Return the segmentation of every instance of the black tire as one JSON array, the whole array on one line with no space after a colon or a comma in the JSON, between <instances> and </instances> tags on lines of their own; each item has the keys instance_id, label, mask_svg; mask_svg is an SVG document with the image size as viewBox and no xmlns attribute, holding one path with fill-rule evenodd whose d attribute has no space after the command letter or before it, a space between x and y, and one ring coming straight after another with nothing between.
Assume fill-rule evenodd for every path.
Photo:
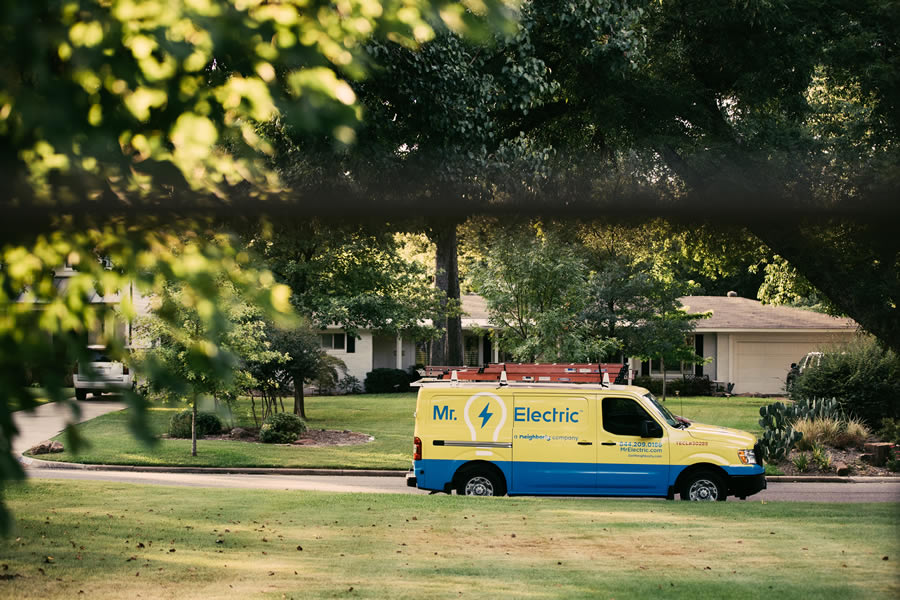
<instances>
[{"instance_id":1,"label":"black tire","mask_svg":"<svg viewBox=\"0 0 900 600\"><path fill-rule=\"evenodd\" d=\"M87 390L83 389L76 389L75 391L76 399L80 401L86 400L88 392Z\"/></svg>"},{"instance_id":2,"label":"black tire","mask_svg":"<svg viewBox=\"0 0 900 600\"><path fill-rule=\"evenodd\" d=\"M494 469L489 467L477 466L473 466L462 469L457 475L456 480L456 488L458 495L479 496L502 496L506 494L506 485L503 476Z\"/></svg>"},{"instance_id":3,"label":"black tire","mask_svg":"<svg viewBox=\"0 0 900 600\"><path fill-rule=\"evenodd\" d=\"M727 497L728 489L722 477L716 472L709 470L700 470L689 474L683 481L680 487L680 499L687 501L725 501Z\"/></svg>"}]
</instances>

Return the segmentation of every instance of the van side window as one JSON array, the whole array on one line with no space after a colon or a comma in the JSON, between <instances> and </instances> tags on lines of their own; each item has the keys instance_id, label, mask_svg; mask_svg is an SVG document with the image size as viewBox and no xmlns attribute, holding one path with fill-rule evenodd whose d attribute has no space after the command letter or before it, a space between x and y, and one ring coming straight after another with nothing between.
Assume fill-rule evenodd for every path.
<instances>
[{"instance_id":1,"label":"van side window","mask_svg":"<svg viewBox=\"0 0 900 600\"><path fill-rule=\"evenodd\" d=\"M604 430L615 435L639 436L641 422L648 420L653 421L652 417L635 400L628 398L607 397L602 399L602 425Z\"/></svg>"}]
</instances>

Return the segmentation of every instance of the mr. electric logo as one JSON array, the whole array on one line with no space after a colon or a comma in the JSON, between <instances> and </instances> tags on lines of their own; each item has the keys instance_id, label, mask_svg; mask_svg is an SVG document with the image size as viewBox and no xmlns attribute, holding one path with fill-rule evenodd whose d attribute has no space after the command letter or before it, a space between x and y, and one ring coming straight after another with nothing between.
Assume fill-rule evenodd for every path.
<instances>
[{"instance_id":1,"label":"mr. electric logo","mask_svg":"<svg viewBox=\"0 0 900 600\"><path fill-rule=\"evenodd\" d=\"M500 431L507 420L508 411L504 400L495 394L488 392L483 392L472 395L467 401L463 410L463 419L468 429L472 440L484 439L486 435L478 435L484 431L491 441L497 441ZM446 405L439 406L435 405L433 409L433 421L458 421L456 410Z\"/></svg>"}]
</instances>

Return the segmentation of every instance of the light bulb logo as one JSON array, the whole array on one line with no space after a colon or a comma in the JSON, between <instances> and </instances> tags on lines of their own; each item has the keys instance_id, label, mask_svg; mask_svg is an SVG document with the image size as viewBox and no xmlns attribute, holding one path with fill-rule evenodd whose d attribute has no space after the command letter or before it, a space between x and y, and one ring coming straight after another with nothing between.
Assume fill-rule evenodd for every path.
<instances>
[{"instance_id":1,"label":"light bulb logo","mask_svg":"<svg viewBox=\"0 0 900 600\"><path fill-rule=\"evenodd\" d=\"M476 415L476 419L480 419L479 425L481 429L488 425L494 418L496 411L491 409L491 400L494 400L499 405L500 411L499 420L492 434L492 441L497 441L499 433L506 421L507 417L507 408L502 398L490 392L480 392L470 397L467 402L464 408L464 420L470 432L472 441L477 441L477 434L475 426L470 415L470 411L477 400L482 397L486 397L487 401L481 411Z\"/></svg>"}]
</instances>

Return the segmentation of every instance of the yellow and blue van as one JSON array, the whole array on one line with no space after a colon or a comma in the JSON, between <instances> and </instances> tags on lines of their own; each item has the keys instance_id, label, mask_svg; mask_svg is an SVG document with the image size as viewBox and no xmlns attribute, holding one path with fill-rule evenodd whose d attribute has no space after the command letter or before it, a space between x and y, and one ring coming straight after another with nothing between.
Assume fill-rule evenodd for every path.
<instances>
[{"instance_id":1,"label":"yellow and blue van","mask_svg":"<svg viewBox=\"0 0 900 600\"><path fill-rule=\"evenodd\" d=\"M426 490L472 495L582 495L674 497L675 493L688 500L725 500L729 494L743 499L767 487L756 437L744 431L690 422L674 415L644 388L621 385L542 383L477 383L440 381L421 385L418 395L415 422L413 471L407 475L408 485Z\"/></svg>"}]
</instances>

